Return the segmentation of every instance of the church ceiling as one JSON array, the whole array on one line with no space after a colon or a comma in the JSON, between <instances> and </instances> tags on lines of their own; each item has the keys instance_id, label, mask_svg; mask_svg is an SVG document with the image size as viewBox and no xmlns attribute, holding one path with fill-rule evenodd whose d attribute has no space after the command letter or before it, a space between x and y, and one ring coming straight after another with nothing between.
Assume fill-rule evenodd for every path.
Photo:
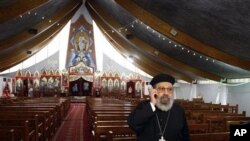
<instances>
[{"instance_id":1,"label":"church ceiling","mask_svg":"<svg viewBox=\"0 0 250 141\"><path fill-rule=\"evenodd\" d=\"M61 30L72 17L77 10L82 4L82 0L62 0L64 1L56 0L38 0L34 1L26 0L15 0L10 2L6 0L0 2L0 71L3 71L19 63L38 52L45 45Z\"/></svg>"},{"instance_id":2,"label":"church ceiling","mask_svg":"<svg viewBox=\"0 0 250 141\"><path fill-rule=\"evenodd\" d=\"M162 72L169 73L180 79L187 81L209 79L219 81L225 78L250 78L250 13L250 2L240 0L236 1L229 1L225 0L215 1L205 1L161 0L86 0L85 4L91 16L106 36L106 37L123 56L134 58L134 64L146 72L152 75ZM41 49L70 19L83 2L82 0L36 0L34 3L29 0L15 0L11 1L4 0L0 2L0 72L22 61ZM27 51L32 51L32 54L27 54Z\"/></svg>"},{"instance_id":3,"label":"church ceiling","mask_svg":"<svg viewBox=\"0 0 250 141\"><path fill-rule=\"evenodd\" d=\"M250 66L248 40L248 32L245 31L250 29L248 22L247 14L241 15L250 8L247 3L240 10L238 3L235 8L231 8L236 4L227 1L216 2L206 1L199 2L197 1L192 2L177 0L173 1L167 0L160 0L156 1L150 0L116 0L112 1L108 0L88 0L86 5L90 13L97 22L99 26L103 28L104 33L113 40L111 36L118 36L128 43L119 42L123 49L129 51L124 56L135 55L140 62L141 56L145 57L151 61L143 61L149 64L147 68L156 72L163 72L170 73L179 78L188 81L191 79L210 79L219 81L224 78L242 78L249 77Z\"/></svg>"}]
</instances>

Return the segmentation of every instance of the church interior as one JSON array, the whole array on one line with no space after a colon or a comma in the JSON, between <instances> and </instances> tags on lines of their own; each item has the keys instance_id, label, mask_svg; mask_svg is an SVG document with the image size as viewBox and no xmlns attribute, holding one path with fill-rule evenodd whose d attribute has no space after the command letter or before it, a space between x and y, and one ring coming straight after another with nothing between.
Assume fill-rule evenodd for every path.
<instances>
[{"instance_id":1,"label":"church interior","mask_svg":"<svg viewBox=\"0 0 250 141\"><path fill-rule=\"evenodd\" d=\"M173 93L174 101L184 109L190 133L190 141L229 141L231 134L230 130L232 125L240 125L250 121L250 39L250 2L220 0L222 1L143 0L10 0L0 0L0 7L0 138L4 141L59 141L63 140L76 141L137 141L137 134L127 125L127 119L132 110L141 102L150 99L151 79L156 75L162 73L172 75L176 80Z\"/></svg>"}]
</instances>

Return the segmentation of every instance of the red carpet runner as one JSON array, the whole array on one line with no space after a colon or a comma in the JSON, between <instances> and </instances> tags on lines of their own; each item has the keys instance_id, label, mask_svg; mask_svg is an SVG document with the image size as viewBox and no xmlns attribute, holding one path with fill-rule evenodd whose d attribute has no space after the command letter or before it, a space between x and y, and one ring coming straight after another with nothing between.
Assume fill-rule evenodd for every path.
<instances>
[{"instance_id":1,"label":"red carpet runner","mask_svg":"<svg viewBox=\"0 0 250 141\"><path fill-rule=\"evenodd\" d=\"M84 125L83 127L84 122L83 117L84 117L85 109L85 104L81 103L71 103L71 106L67 116L66 117L62 123L60 127L54 137L52 141L83 141Z\"/></svg>"}]
</instances>

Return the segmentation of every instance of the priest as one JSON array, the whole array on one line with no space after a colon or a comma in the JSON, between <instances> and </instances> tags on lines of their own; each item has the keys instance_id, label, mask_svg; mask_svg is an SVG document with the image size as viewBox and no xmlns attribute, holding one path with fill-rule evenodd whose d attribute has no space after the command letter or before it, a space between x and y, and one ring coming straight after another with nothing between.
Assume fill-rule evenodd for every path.
<instances>
[{"instance_id":1,"label":"priest","mask_svg":"<svg viewBox=\"0 0 250 141\"><path fill-rule=\"evenodd\" d=\"M152 85L152 89L150 91L150 100L143 101L136 107L134 111L132 111L128 118L128 123L130 127L136 132L138 141L189 141L190 139L189 132L185 115L184 109L174 102L173 93L174 89L173 86L175 82L175 78L170 75L166 74L158 74L151 80L150 84Z\"/></svg>"}]
</instances>

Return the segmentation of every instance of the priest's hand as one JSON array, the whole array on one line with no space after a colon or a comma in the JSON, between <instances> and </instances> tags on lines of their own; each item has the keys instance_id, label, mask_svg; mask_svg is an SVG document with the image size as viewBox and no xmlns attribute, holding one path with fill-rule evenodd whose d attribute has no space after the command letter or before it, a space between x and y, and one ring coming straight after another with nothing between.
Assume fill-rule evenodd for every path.
<instances>
[{"instance_id":1,"label":"priest's hand","mask_svg":"<svg viewBox=\"0 0 250 141\"><path fill-rule=\"evenodd\" d=\"M156 101L157 97L158 94L156 89L151 88L150 91L150 102L154 105L156 105Z\"/></svg>"}]
</instances>

